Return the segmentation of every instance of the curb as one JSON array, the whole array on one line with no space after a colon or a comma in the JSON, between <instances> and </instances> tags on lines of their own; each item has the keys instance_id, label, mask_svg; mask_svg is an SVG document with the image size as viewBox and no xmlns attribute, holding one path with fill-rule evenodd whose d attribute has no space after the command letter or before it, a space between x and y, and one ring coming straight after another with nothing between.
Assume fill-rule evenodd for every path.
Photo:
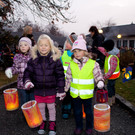
<instances>
[{"instance_id":1,"label":"curb","mask_svg":"<svg viewBox=\"0 0 135 135\"><path fill-rule=\"evenodd\" d=\"M116 94L116 100L125 107L131 112L135 114L135 106L130 103L130 102L126 100L122 97L120 95Z\"/></svg>"},{"instance_id":2,"label":"curb","mask_svg":"<svg viewBox=\"0 0 135 135\"><path fill-rule=\"evenodd\" d=\"M14 86L17 85L17 81L13 81L15 82L12 82L8 84L4 85L1 87L0 88L0 94L4 93L3 92L3 90L10 88L16 87Z\"/></svg>"}]
</instances>

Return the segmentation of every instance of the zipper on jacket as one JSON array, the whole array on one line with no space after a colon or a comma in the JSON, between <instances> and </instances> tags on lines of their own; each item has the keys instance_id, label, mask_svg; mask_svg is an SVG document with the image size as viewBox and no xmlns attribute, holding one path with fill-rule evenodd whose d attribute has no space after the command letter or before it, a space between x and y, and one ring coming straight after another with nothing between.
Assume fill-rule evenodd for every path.
<instances>
[{"instance_id":1,"label":"zipper on jacket","mask_svg":"<svg viewBox=\"0 0 135 135\"><path fill-rule=\"evenodd\" d=\"M45 56L43 59L43 90L45 87L44 88L45 81ZM42 96L45 96L45 92L44 90L44 95Z\"/></svg>"}]
</instances>

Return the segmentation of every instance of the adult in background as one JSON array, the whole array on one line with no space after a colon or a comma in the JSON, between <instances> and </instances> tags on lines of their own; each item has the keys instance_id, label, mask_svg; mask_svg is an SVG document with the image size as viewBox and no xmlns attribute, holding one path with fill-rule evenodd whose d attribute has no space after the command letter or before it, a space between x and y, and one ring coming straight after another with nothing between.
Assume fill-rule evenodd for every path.
<instances>
[{"instance_id":1,"label":"adult in background","mask_svg":"<svg viewBox=\"0 0 135 135\"><path fill-rule=\"evenodd\" d=\"M92 45L92 50L91 48L92 52L92 53L98 63L99 63L101 69L102 67L103 69L105 57L97 48L100 47L102 47L102 44L104 40L105 39L103 35L99 33L97 27L95 26L91 26L89 30L89 31L91 34L91 36L93 40Z\"/></svg>"},{"instance_id":2,"label":"adult in background","mask_svg":"<svg viewBox=\"0 0 135 135\"><path fill-rule=\"evenodd\" d=\"M31 38L32 44L33 47L35 45L35 41L32 33L33 31L32 27L28 25L26 26L25 26L23 30L23 34L22 37L28 37L30 40Z\"/></svg>"}]
</instances>

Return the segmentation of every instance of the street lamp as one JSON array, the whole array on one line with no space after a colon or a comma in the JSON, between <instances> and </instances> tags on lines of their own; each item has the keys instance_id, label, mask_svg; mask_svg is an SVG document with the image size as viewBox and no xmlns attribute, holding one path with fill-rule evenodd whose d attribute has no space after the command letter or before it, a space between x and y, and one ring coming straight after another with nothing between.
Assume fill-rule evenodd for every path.
<instances>
[{"instance_id":1,"label":"street lamp","mask_svg":"<svg viewBox=\"0 0 135 135\"><path fill-rule=\"evenodd\" d=\"M104 30L100 29L97 31L102 34L104 32L102 31Z\"/></svg>"},{"instance_id":2,"label":"street lamp","mask_svg":"<svg viewBox=\"0 0 135 135\"><path fill-rule=\"evenodd\" d=\"M120 47L121 45L121 40L120 40L122 37L122 35L120 34L117 35L118 41L118 46L116 47Z\"/></svg>"}]
</instances>

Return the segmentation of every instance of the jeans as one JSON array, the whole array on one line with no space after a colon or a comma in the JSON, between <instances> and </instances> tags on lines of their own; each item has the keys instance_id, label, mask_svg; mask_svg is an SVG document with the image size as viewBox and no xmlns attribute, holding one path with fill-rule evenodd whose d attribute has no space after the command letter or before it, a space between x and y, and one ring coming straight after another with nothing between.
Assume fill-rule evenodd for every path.
<instances>
[{"instance_id":1,"label":"jeans","mask_svg":"<svg viewBox=\"0 0 135 135\"><path fill-rule=\"evenodd\" d=\"M21 105L21 106L25 103L31 100L35 100L34 96L34 92L31 90L18 89L19 94L19 98L21 102L20 101Z\"/></svg>"},{"instance_id":2,"label":"jeans","mask_svg":"<svg viewBox=\"0 0 135 135\"><path fill-rule=\"evenodd\" d=\"M84 107L84 111L86 114L86 129L92 129L93 127L93 113L92 102L92 98L88 99L74 98L73 99L73 106L74 114L76 125L76 129L83 129L83 121L82 106L83 103Z\"/></svg>"},{"instance_id":3,"label":"jeans","mask_svg":"<svg viewBox=\"0 0 135 135\"><path fill-rule=\"evenodd\" d=\"M114 80L108 80L107 86L108 92L108 97L112 98L110 97L115 96L115 85L116 79L112 79Z\"/></svg>"}]
</instances>

